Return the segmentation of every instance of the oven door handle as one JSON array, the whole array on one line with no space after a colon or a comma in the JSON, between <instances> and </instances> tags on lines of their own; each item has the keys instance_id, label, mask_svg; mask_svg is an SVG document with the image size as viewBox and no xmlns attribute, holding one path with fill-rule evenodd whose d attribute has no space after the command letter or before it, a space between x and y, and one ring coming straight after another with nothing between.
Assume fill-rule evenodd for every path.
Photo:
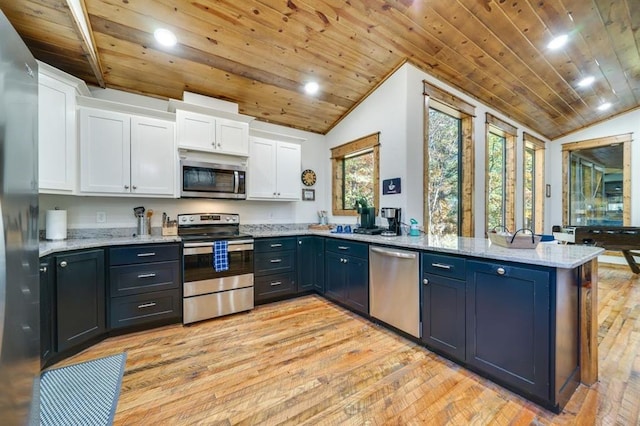
<instances>
[{"instance_id":1,"label":"oven door handle","mask_svg":"<svg viewBox=\"0 0 640 426\"><path fill-rule=\"evenodd\" d=\"M204 254L208 254L213 253L213 243L184 243L184 248L183 253L185 256L190 255ZM228 252L252 251L254 248L253 241L241 240L237 240L232 243L231 240L228 244L227 251Z\"/></svg>"}]
</instances>

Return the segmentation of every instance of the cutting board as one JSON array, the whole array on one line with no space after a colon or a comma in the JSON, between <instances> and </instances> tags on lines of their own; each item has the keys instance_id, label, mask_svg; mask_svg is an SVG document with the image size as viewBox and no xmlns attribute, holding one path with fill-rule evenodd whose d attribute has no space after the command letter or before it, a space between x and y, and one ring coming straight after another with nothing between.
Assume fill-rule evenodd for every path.
<instances>
[{"instance_id":1,"label":"cutting board","mask_svg":"<svg viewBox=\"0 0 640 426\"><path fill-rule=\"evenodd\" d=\"M309 229L318 230L330 230L332 229L332 225L325 224L327 225L319 224L310 224L309 227Z\"/></svg>"}]
</instances>

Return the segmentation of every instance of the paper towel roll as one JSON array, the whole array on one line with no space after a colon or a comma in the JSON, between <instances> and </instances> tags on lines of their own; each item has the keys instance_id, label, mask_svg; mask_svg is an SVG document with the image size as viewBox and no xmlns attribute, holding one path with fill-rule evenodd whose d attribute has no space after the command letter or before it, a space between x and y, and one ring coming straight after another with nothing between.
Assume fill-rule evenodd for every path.
<instances>
[{"instance_id":1,"label":"paper towel roll","mask_svg":"<svg viewBox=\"0 0 640 426\"><path fill-rule=\"evenodd\" d=\"M46 215L46 240L63 240L67 238L67 210L47 210Z\"/></svg>"}]
</instances>

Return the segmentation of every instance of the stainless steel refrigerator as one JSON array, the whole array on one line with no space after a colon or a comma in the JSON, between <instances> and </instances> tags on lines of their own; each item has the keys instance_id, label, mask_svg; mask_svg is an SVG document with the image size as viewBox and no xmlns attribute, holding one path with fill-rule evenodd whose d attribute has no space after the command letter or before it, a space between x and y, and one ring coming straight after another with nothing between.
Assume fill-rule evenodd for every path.
<instances>
[{"instance_id":1,"label":"stainless steel refrigerator","mask_svg":"<svg viewBox=\"0 0 640 426\"><path fill-rule=\"evenodd\" d=\"M39 287L37 161L38 131L38 104L37 63L4 14L0 11L0 227L0 423L7 425L39 424L39 398L38 394L39 372Z\"/></svg>"}]
</instances>

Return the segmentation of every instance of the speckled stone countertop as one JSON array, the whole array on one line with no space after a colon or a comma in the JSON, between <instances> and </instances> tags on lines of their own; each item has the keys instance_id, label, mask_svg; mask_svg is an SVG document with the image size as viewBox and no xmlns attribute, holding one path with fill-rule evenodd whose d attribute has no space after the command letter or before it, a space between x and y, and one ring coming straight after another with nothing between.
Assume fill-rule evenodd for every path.
<instances>
[{"instance_id":1,"label":"speckled stone countertop","mask_svg":"<svg viewBox=\"0 0 640 426\"><path fill-rule=\"evenodd\" d=\"M576 245L562 245L555 242L539 243L536 249L509 249L494 245L487 239L449 236L436 238L423 235L419 237L405 236L385 237L378 235L349 234L326 231L310 230L307 225L296 224L294 225L255 225L241 226L241 232L250 234L255 238L313 235L343 239L413 250L426 250L482 258L570 269L585 263L603 253L604 249L590 246ZM85 234L86 238L72 238L62 241L42 241L39 246L40 256L64 251L121 245L143 244L177 242L181 241L179 237L163 237L159 235L153 235L149 237L132 237L129 230L106 233L98 234L92 231Z\"/></svg>"},{"instance_id":2,"label":"speckled stone countertop","mask_svg":"<svg viewBox=\"0 0 640 426\"><path fill-rule=\"evenodd\" d=\"M438 238L428 237L424 235L419 237L405 236L385 237L378 235L372 235L336 233L325 231L306 230L302 231L266 231L252 232L253 238L304 235L316 235L337 238L408 249L421 250L427 250L460 255L538 265L570 269L581 265L603 253L604 249L596 247L579 245L562 245L555 242L539 243L535 249L509 249L494 245L487 239L449 236Z\"/></svg>"},{"instance_id":3,"label":"speckled stone countertop","mask_svg":"<svg viewBox=\"0 0 640 426\"><path fill-rule=\"evenodd\" d=\"M180 238L175 236L169 237L159 236L137 237L105 237L83 238L77 238L58 241L41 241L39 244L39 253L40 257L59 252L83 249L96 248L111 246L125 245L144 244L158 243L181 242Z\"/></svg>"}]
</instances>

